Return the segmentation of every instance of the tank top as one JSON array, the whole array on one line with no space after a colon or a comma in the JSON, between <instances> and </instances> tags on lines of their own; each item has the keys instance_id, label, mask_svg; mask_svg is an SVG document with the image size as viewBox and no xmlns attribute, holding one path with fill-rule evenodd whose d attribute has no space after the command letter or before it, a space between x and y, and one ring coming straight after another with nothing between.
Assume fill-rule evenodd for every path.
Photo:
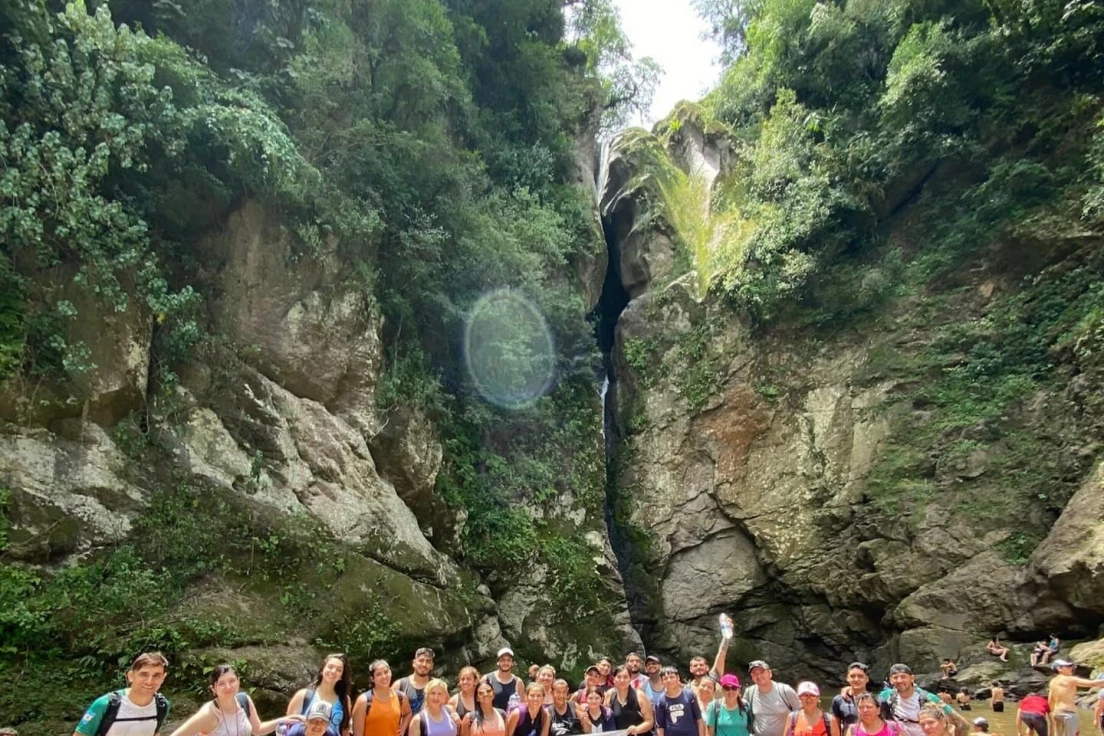
<instances>
[{"instance_id":1,"label":"tank top","mask_svg":"<svg viewBox=\"0 0 1104 736\"><path fill-rule=\"evenodd\" d=\"M616 691L613 691L610 701L610 706L617 729L626 729L632 726L640 724L644 720L641 711L637 693L629 687L626 702L622 704Z\"/></svg>"},{"instance_id":2,"label":"tank top","mask_svg":"<svg viewBox=\"0 0 1104 736\"><path fill-rule=\"evenodd\" d=\"M558 713L554 704L549 708L548 713L551 719L549 736L570 736L573 734L580 734L582 731L577 719L574 708L569 702L564 713Z\"/></svg>"},{"instance_id":3,"label":"tank top","mask_svg":"<svg viewBox=\"0 0 1104 736\"><path fill-rule=\"evenodd\" d=\"M803 711L797 711L790 716L792 728L792 736L828 736L830 730L826 722L827 716L823 714L811 726L807 721L807 717Z\"/></svg>"},{"instance_id":4,"label":"tank top","mask_svg":"<svg viewBox=\"0 0 1104 736\"><path fill-rule=\"evenodd\" d=\"M506 712L509 706L509 701L511 697L517 693L517 677L513 675L508 683L501 683L498 679L495 673L487 675L485 679L492 687L494 692L493 701L493 706L501 711Z\"/></svg>"},{"instance_id":5,"label":"tank top","mask_svg":"<svg viewBox=\"0 0 1104 736\"><path fill-rule=\"evenodd\" d=\"M417 689L411 677L403 677L396 684L397 689L402 691L406 696L410 704L412 714L417 715L422 709L424 705L425 693L424 689Z\"/></svg>"},{"instance_id":6,"label":"tank top","mask_svg":"<svg viewBox=\"0 0 1104 736\"><path fill-rule=\"evenodd\" d=\"M222 711L215 702L210 704L217 720L217 725L207 736L252 736L252 726L249 718L242 707L236 703L237 709L233 716L229 716Z\"/></svg>"},{"instance_id":7,"label":"tank top","mask_svg":"<svg viewBox=\"0 0 1104 736\"><path fill-rule=\"evenodd\" d=\"M652 687L650 680L645 678L640 689L641 689L653 704L653 707L655 705L659 696L663 693L665 688L661 685L659 689L657 690Z\"/></svg>"},{"instance_id":8,"label":"tank top","mask_svg":"<svg viewBox=\"0 0 1104 736\"><path fill-rule=\"evenodd\" d=\"M544 720L546 716L545 710L542 706L535 717L531 715L528 706L519 709L519 717L514 730L513 736L541 736Z\"/></svg>"},{"instance_id":9,"label":"tank top","mask_svg":"<svg viewBox=\"0 0 1104 736\"><path fill-rule=\"evenodd\" d=\"M474 711L475 706L473 694L473 707L470 708L465 705L462 694L458 693L457 695L456 712L459 718L463 719L467 713Z\"/></svg>"},{"instance_id":10,"label":"tank top","mask_svg":"<svg viewBox=\"0 0 1104 736\"><path fill-rule=\"evenodd\" d=\"M883 728L876 732L871 733L866 731L860 722L855 724L851 732L855 736L898 736L900 729L897 724L889 721L883 721Z\"/></svg>"},{"instance_id":11,"label":"tank top","mask_svg":"<svg viewBox=\"0 0 1104 736\"><path fill-rule=\"evenodd\" d=\"M423 710L419 715L421 731L420 732L421 736L457 736L457 730L456 725L452 720L447 710L443 708L441 714L441 720L434 720L427 710Z\"/></svg>"},{"instance_id":12,"label":"tank top","mask_svg":"<svg viewBox=\"0 0 1104 736\"><path fill-rule=\"evenodd\" d=\"M331 706L331 711L329 725L329 729L334 733L340 733L344 714L342 699L339 697L335 702L331 703L322 699L314 690L307 690L312 695L309 699L304 696L303 705L299 714L305 715L316 702L325 702Z\"/></svg>"},{"instance_id":13,"label":"tank top","mask_svg":"<svg viewBox=\"0 0 1104 736\"><path fill-rule=\"evenodd\" d=\"M472 735L478 734L482 736L505 736L506 726L506 722L503 713L496 707L492 718L484 718L480 726L473 718L471 729Z\"/></svg>"},{"instance_id":14,"label":"tank top","mask_svg":"<svg viewBox=\"0 0 1104 736\"><path fill-rule=\"evenodd\" d=\"M370 709L365 719L363 736L397 736L402 715L399 696L388 689L388 697L382 697L374 691Z\"/></svg>"}]
</instances>

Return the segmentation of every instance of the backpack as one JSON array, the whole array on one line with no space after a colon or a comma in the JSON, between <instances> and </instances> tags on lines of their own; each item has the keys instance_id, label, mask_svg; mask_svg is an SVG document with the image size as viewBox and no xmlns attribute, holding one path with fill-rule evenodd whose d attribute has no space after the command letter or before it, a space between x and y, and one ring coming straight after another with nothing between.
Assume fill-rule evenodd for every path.
<instances>
[{"instance_id":1,"label":"backpack","mask_svg":"<svg viewBox=\"0 0 1104 736\"><path fill-rule=\"evenodd\" d=\"M237 701L246 714L247 718L251 718L252 712L249 698L247 694L239 691L236 696Z\"/></svg>"},{"instance_id":2,"label":"backpack","mask_svg":"<svg viewBox=\"0 0 1104 736\"><path fill-rule=\"evenodd\" d=\"M792 735L796 728L797 720L801 712L802 711L794 711L789 714L789 722L790 732ZM829 715L822 711L822 722L825 730L824 731L825 736L831 736L831 725Z\"/></svg>"},{"instance_id":3,"label":"backpack","mask_svg":"<svg viewBox=\"0 0 1104 736\"><path fill-rule=\"evenodd\" d=\"M108 704L96 732L95 736L105 736L116 720L122 703L123 690L111 692L109 697ZM159 733L167 716L169 704L166 698L159 691L154 697L156 708L156 727L154 733Z\"/></svg>"}]
</instances>

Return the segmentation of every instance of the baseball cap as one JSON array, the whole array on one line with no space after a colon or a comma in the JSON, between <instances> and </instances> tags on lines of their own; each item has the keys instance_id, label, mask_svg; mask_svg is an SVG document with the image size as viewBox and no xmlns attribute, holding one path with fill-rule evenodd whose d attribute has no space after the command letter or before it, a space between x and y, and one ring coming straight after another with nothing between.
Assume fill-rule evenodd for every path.
<instances>
[{"instance_id":1,"label":"baseball cap","mask_svg":"<svg viewBox=\"0 0 1104 736\"><path fill-rule=\"evenodd\" d=\"M902 663L898 663L891 666L889 670L889 675L898 674L905 674L912 675L913 673L911 669L908 665Z\"/></svg>"},{"instance_id":2,"label":"baseball cap","mask_svg":"<svg viewBox=\"0 0 1104 736\"><path fill-rule=\"evenodd\" d=\"M506 656L514 657L514 653L512 649L508 647L503 647L497 652L496 658L500 658Z\"/></svg>"},{"instance_id":3,"label":"baseball cap","mask_svg":"<svg viewBox=\"0 0 1104 736\"><path fill-rule=\"evenodd\" d=\"M805 681L798 684L797 689L797 693L799 696L808 694L818 697L821 695L818 686L814 683L809 681Z\"/></svg>"},{"instance_id":4,"label":"baseball cap","mask_svg":"<svg viewBox=\"0 0 1104 736\"><path fill-rule=\"evenodd\" d=\"M740 684L739 678L733 674L726 674L720 678L720 684L722 688L733 687L739 688Z\"/></svg>"},{"instance_id":5,"label":"baseball cap","mask_svg":"<svg viewBox=\"0 0 1104 736\"><path fill-rule=\"evenodd\" d=\"M1075 667L1074 663L1068 660L1064 659L1056 659L1052 664L1052 669L1058 669L1064 667Z\"/></svg>"},{"instance_id":6,"label":"baseball cap","mask_svg":"<svg viewBox=\"0 0 1104 736\"><path fill-rule=\"evenodd\" d=\"M594 672L600 674L600 670L596 665L592 664L586 668L585 673L586 675L593 671Z\"/></svg>"},{"instance_id":7,"label":"baseball cap","mask_svg":"<svg viewBox=\"0 0 1104 736\"><path fill-rule=\"evenodd\" d=\"M306 721L319 719L329 721L331 714L331 706L324 701L316 700L311 705L306 715Z\"/></svg>"},{"instance_id":8,"label":"baseball cap","mask_svg":"<svg viewBox=\"0 0 1104 736\"><path fill-rule=\"evenodd\" d=\"M985 728L989 727L988 721L983 717L979 717L972 721L973 725L978 726Z\"/></svg>"},{"instance_id":9,"label":"baseball cap","mask_svg":"<svg viewBox=\"0 0 1104 736\"><path fill-rule=\"evenodd\" d=\"M649 662L662 663L659 657L655 655L649 655L645 657L645 663Z\"/></svg>"},{"instance_id":10,"label":"baseball cap","mask_svg":"<svg viewBox=\"0 0 1104 736\"><path fill-rule=\"evenodd\" d=\"M749 673L753 671L758 668L769 670L771 669L768 663L762 660L755 660L749 663L748 668Z\"/></svg>"}]
</instances>

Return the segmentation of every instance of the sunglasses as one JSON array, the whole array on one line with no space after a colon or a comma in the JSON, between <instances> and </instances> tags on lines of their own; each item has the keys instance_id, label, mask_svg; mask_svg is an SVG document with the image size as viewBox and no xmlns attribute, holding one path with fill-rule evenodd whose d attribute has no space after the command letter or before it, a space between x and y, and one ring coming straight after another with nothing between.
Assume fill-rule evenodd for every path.
<instances>
[{"instance_id":1,"label":"sunglasses","mask_svg":"<svg viewBox=\"0 0 1104 736\"><path fill-rule=\"evenodd\" d=\"M722 686L723 691L737 691L739 688L735 686Z\"/></svg>"}]
</instances>

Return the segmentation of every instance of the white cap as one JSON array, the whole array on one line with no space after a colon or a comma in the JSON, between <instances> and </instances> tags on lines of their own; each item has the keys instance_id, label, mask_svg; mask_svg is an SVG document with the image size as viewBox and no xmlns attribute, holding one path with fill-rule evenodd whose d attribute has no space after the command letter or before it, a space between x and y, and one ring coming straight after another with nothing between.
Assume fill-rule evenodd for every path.
<instances>
[{"instance_id":1,"label":"white cap","mask_svg":"<svg viewBox=\"0 0 1104 736\"><path fill-rule=\"evenodd\" d=\"M799 696L809 694L818 697L821 695L818 687L815 683L808 681L803 681L797 687L797 693Z\"/></svg>"},{"instance_id":2,"label":"white cap","mask_svg":"<svg viewBox=\"0 0 1104 736\"><path fill-rule=\"evenodd\" d=\"M512 649L508 647L502 647L498 652L496 658L500 658L506 656L514 657L514 653Z\"/></svg>"}]
</instances>

